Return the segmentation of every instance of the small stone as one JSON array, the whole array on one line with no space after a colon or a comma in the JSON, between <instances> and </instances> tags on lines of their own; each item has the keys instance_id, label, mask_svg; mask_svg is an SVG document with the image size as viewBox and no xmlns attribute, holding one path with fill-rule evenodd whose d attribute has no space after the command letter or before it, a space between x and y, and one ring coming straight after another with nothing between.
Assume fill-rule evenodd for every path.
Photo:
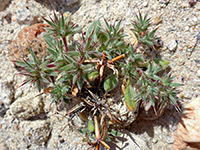
<instances>
[{"instance_id":1,"label":"small stone","mask_svg":"<svg viewBox=\"0 0 200 150\"><path fill-rule=\"evenodd\" d=\"M4 104L0 104L0 117L3 117L6 113L7 109L5 108Z\"/></svg>"},{"instance_id":2,"label":"small stone","mask_svg":"<svg viewBox=\"0 0 200 150\"><path fill-rule=\"evenodd\" d=\"M144 3L143 1L143 6L146 7L148 6L148 2L146 0Z\"/></svg>"},{"instance_id":3,"label":"small stone","mask_svg":"<svg viewBox=\"0 0 200 150\"><path fill-rule=\"evenodd\" d=\"M182 55L178 56L178 64L179 66L183 65L186 61L186 56Z\"/></svg>"},{"instance_id":4,"label":"small stone","mask_svg":"<svg viewBox=\"0 0 200 150\"><path fill-rule=\"evenodd\" d=\"M169 144L173 144L174 142L174 137L167 137L167 143Z\"/></svg>"},{"instance_id":5,"label":"small stone","mask_svg":"<svg viewBox=\"0 0 200 150\"><path fill-rule=\"evenodd\" d=\"M200 64L200 60L196 60L198 59L194 60L196 62L194 63Z\"/></svg>"},{"instance_id":6,"label":"small stone","mask_svg":"<svg viewBox=\"0 0 200 150\"><path fill-rule=\"evenodd\" d=\"M157 25L161 23L162 21L162 20L161 16L160 16L153 18L153 20L152 21L154 25Z\"/></svg>"},{"instance_id":7,"label":"small stone","mask_svg":"<svg viewBox=\"0 0 200 150\"><path fill-rule=\"evenodd\" d=\"M197 71L197 76L200 77L200 70Z\"/></svg>"},{"instance_id":8,"label":"small stone","mask_svg":"<svg viewBox=\"0 0 200 150\"><path fill-rule=\"evenodd\" d=\"M157 139L153 138L152 141L152 143L157 143L159 141Z\"/></svg>"},{"instance_id":9,"label":"small stone","mask_svg":"<svg viewBox=\"0 0 200 150\"><path fill-rule=\"evenodd\" d=\"M17 18L14 14L11 18L12 22L16 22L17 20Z\"/></svg>"},{"instance_id":10,"label":"small stone","mask_svg":"<svg viewBox=\"0 0 200 150\"><path fill-rule=\"evenodd\" d=\"M191 8L192 7L195 5L196 1L197 0L189 0L189 4Z\"/></svg>"},{"instance_id":11,"label":"small stone","mask_svg":"<svg viewBox=\"0 0 200 150\"><path fill-rule=\"evenodd\" d=\"M197 36L197 40L199 43L200 39L200 32L198 32Z\"/></svg>"},{"instance_id":12,"label":"small stone","mask_svg":"<svg viewBox=\"0 0 200 150\"><path fill-rule=\"evenodd\" d=\"M185 31L189 31L189 26L186 26L185 29Z\"/></svg>"},{"instance_id":13,"label":"small stone","mask_svg":"<svg viewBox=\"0 0 200 150\"><path fill-rule=\"evenodd\" d=\"M167 46L170 52L171 51L172 52L176 50L178 45L178 44L177 40L174 39L170 41L171 42L167 44L169 45Z\"/></svg>"}]
</instances>

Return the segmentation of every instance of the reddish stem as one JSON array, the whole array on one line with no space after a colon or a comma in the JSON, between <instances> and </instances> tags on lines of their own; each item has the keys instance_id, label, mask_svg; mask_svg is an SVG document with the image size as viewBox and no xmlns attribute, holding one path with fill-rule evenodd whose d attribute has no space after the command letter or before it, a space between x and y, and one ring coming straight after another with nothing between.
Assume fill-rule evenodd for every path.
<instances>
[{"instance_id":1,"label":"reddish stem","mask_svg":"<svg viewBox=\"0 0 200 150\"><path fill-rule=\"evenodd\" d=\"M62 37L63 42L65 47L66 52L68 52L67 41L66 42L66 37Z\"/></svg>"},{"instance_id":2,"label":"reddish stem","mask_svg":"<svg viewBox=\"0 0 200 150\"><path fill-rule=\"evenodd\" d=\"M137 48L138 49L140 45L139 41L136 46L134 51L136 52Z\"/></svg>"}]
</instances>

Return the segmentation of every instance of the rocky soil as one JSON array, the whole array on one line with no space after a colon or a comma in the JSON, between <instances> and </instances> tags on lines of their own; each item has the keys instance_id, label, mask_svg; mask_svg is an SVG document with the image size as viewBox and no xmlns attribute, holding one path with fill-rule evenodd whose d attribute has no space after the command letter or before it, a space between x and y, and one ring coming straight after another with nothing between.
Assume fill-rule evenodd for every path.
<instances>
[{"instance_id":1,"label":"rocky soil","mask_svg":"<svg viewBox=\"0 0 200 150\"><path fill-rule=\"evenodd\" d=\"M20 87L24 77L18 75L16 69L11 61L16 55L20 57L26 57L25 51L31 47L37 49L38 55L44 54L43 44L39 38L38 31L41 29L29 27L37 23L43 23L42 16L46 17L53 14L52 5L57 12L71 12L73 21L85 29L93 21L99 19L103 22L104 17L110 22L122 19L122 26L127 37L127 41L135 41L130 31L131 23L135 18L134 14L138 12L138 8L143 14L148 11L152 21L152 28L158 28L156 35L162 38L163 43L163 47L159 49L160 56L170 61L172 75L176 75L175 81L185 85L179 89L181 90L180 96L184 101L181 107L183 112L176 112L173 107L166 110L163 116L153 121L145 121L141 117L131 125L130 129L123 130L123 134L119 137L112 139L111 149L138 150L144 150L195 149L200 149L200 135L199 137L200 111L200 33L200 2L191 0L189 5L189 0L104 0L55 0L51 2L47 0L0 0L1 5L0 8L0 150L9 150L39 149L52 150L56 149L63 150L82 150L92 148L83 141L83 137L77 133L75 129L69 125L69 119L62 116L66 113L64 104L59 106L59 113L56 112L54 104L50 109L51 95L42 95L35 97L38 93L36 89L31 85ZM23 31L19 37L18 34L24 27L28 27L26 31ZM83 122L74 122L80 126ZM26 33L33 33L30 38Z\"/></svg>"}]
</instances>

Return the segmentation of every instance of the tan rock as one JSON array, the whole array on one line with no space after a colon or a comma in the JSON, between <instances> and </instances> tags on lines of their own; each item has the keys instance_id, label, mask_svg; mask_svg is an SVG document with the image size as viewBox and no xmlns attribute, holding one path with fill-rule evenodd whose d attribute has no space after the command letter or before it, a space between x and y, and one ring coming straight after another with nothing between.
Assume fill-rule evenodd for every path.
<instances>
[{"instance_id":1,"label":"tan rock","mask_svg":"<svg viewBox=\"0 0 200 150\"><path fill-rule=\"evenodd\" d=\"M173 147L174 150L199 150L200 148L200 96L199 98L193 99L190 103L186 104L185 105L183 115L179 123L176 131L174 136L175 140Z\"/></svg>"},{"instance_id":2,"label":"tan rock","mask_svg":"<svg viewBox=\"0 0 200 150\"><path fill-rule=\"evenodd\" d=\"M18 35L16 39L12 41L8 47L9 55L10 59L13 60L19 60L23 58L24 59L28 58L29 53L29 49L32 48L32 49L36 54L40 60L43 56L47 55L47 51L46 48L47 46L45 42L42 38L42 32L45 32L45 28L49 26L50 25L44 24L34 24L34 25L23 28Z\"/></svg>"},{"instance_id":3,"label":"tan rock","mask_svg":"<svg viewBox=\"0 0 200 150\"><path fill-rule=\"evenodd\" d=\"M42 98L38 97L34 97L36 96L32 94L28 94L27 96L23 97L20 98L11 105L10 110L12 115L20 120L27 120L32 118L33 117L40 115L42 113L43 113L44 104Z\"/></svg>"}]
</instances>

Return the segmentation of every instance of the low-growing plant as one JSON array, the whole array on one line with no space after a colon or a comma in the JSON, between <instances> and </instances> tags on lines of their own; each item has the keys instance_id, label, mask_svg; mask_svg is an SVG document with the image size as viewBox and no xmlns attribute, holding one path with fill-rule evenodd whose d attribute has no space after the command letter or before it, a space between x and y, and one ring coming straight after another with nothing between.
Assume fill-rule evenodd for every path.
<instances>
[{"instance_id":1,"label":"low-growing plant","mask_svg":"<svg viewBox=\"0 0 200 150\"><path fill-rule=\"evenodd\" d=\"M155 35L156 29L150 32L148 28L150 25L150 20L146 12L144 18L140 12L136 16L136 20L133 24L133 32L139 43L135 48L132 44L126 44L124 40L125 35L120 27L121 20L110 25L104 18L105 26L104 28L99 20L93 22L85 33L72 22L69 17L64 18L62 14L59 18L54 12L54 18L49 20L45 18L43 19L51 26L46 29L47 33L42 34L48 46L47 49L50 55L39 61L32 50L30 50L30 59L21 61L17 60L16 64L22 68L21 74L27 76L27 80L23 84L30 82L36 84L39 91L44 90L44 93L51 93L53 97L51 102L58 101L64 101L69 104L72 100L77 102L75 106L68 110L66 115L77 113L81 118L87 122L84 131L88 143L99 149L100 143L110 150L110 147L103 141L110 138L106 136L116 129L127 127L130 124L137 118L138 110L143 108L146 112L152 107L157 115L157 111L164 110L168 104L172 104L177 109L179 108L177 103L179 99L177 96L178 92L175 87L182 85L177 83L173 83L173 78L170 73L167 73L168 61L160 58L156 58L148 59L143 56L143 53L137 53L136 49L142 44L152 47L156 39ZM78 39L73 38L74 34L80 35ZM115 95L116 90L120 96L116 99ZM123 112L120 110L122 106L125 108ZM90 142L92 136L95 142ZM95 137L91 135L95 133Z\"/></svg>"}]
</instances>

